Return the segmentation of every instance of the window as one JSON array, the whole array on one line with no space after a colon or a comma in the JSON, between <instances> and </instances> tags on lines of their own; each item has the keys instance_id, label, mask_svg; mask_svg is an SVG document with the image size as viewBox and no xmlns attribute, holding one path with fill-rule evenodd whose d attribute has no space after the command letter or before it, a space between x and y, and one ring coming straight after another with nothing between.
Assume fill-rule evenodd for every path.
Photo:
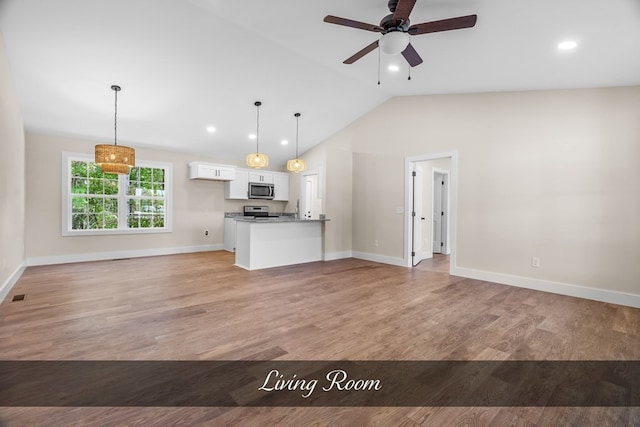
<instances>
[{"instance_id":1,"label":"window","mask_svg":"<svg viewBox=\"0 0 640 427\"><path fill-rule=\"evenodd\" d=\"M103 174L100 167L93 162L93 158L79 154L63 153L62 220L62 234L67 236L78 235L117 234L160 232L171 232L171 209L171 163L164 163L138 161L136 167L132 168L129 175Z\"/></svg>"}]
</instances>

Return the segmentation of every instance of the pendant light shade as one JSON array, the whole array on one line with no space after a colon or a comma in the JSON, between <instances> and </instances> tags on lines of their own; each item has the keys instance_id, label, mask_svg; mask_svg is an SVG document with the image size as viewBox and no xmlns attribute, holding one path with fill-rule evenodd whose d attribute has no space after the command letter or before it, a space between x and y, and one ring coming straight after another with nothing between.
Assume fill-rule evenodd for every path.
<instances>
[{"instance_id":1,"label":"pendant light shade","mask_svg":"<svg viewBox=\"0 0 640 427\"><path fill-rule=\"evenodd\" d=\"M306 164L304 160L298 158L299 128L299 117L302 115L299 113L295 113L296 123L296 158L292 159L287 162L287 170L297 173L306 170Z\"/></svg>"},{"instance_id":2,"label":"pendant light shade","mask_svg":"<svg viewBox=\"0 0 640 427\"><path fill-rule=\"evenodd\" d=\"M253 104L256 106L257 115L256 136L256 152L248 155L246 158L246 162L247 166L258 169L268 166L269 162L268 156L259 152L259 108L261 105L261 101L257 101Z\"/></svg>"},{"instance_id":3,"label":"pendant light shade","mask_svg":"<svg viewBox=\"0 0 640 427\"><path fill-rule=\"evenodd\" d=\"M133 148L120 145L117 145L117 93L122 89L118 86L114 84L111 88L115 94L114 134L114 144L100 144L95 146L95 163L101 166L103 173L123 174L129 174L130 168L135 166L135 151Z\"/></svg>"}]
</instances>

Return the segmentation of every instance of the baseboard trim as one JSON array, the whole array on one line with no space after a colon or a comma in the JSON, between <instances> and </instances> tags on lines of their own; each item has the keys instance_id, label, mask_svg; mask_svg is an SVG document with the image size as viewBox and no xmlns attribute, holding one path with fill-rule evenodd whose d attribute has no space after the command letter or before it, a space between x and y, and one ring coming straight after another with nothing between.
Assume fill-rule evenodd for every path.
<instances>
[{"instance_id":1,"label":"baseboard trim","mask_svg":"<svg viewBox=\"0 0 640 427\"><path fill-rule=\"evenodd\" d=\"M10 292L12 288L21 276L26 268L24 261L9 277L0 287L0 304L4 299Z\"/></svg>"},{"instance_id":2,"label":"baseboard trim","mask_svg":"<svg viewBox=\"0 0 640 427\"><path fill-rule=\"evenodd\" d=\"M157 256L199 252L223 250L223 244L206 245L181 247L160 248L137 250L88 253L63 255L59 256L37 257L26 258L26 266L50 265L70 263L96 261L126 258Z\"/></svg>"},{"instance_id":3,"label":"baseboard trim","mask_svg":"<svg viewBox=\"0 0 640 427\"><path fill-rule=\"evenodd\" d=\"M632 307L636 308L640 308L640 295L589 287L545 280L485 271L459 267L452 267L450 274L463 277L519 287L524 288L586 299Z\"/></svg>"},{"instance_id":4,"label":"baseboard trim","mask_svg":"<svg viewBox=\"0 0 640 427\"><path fill-rule=\"evenodd\" d=\"M353 251L351 257L365 260L387 264L403 267L407 267L405 262L404 259L382 255L362 252Z\"/></svg>"},{"instance_id":5,"label":"baseboard trim","mask_svg":"<svg viewBox=\"0 0 640 427\"><path fill-rule=\"evenodd\" d=\"M329 252L324 254L323 259L325 261L329 261L341 259L350 258L353 256L351 251L345 251L341 252Z\"/></svg>"}]
</instances>

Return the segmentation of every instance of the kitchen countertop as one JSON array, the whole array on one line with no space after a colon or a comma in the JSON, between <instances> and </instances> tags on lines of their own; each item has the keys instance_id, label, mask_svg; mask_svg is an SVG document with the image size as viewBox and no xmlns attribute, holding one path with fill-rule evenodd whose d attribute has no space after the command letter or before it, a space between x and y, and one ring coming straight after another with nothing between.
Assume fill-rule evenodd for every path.
<instances>
[{"instance_id":1,"label":"kitchen countertop","mask_svg":"<svg viewBox=\"0 0 640 427\"><path fill-rule=\"evenodd\" d=\"M331 221L328 219L296 219L292 217L283 216L283 217L256 218L252 217L235 217L236 221L248 222L257 223L280 223L303 222L322 222Z\"/></svg>"}]
</instances>

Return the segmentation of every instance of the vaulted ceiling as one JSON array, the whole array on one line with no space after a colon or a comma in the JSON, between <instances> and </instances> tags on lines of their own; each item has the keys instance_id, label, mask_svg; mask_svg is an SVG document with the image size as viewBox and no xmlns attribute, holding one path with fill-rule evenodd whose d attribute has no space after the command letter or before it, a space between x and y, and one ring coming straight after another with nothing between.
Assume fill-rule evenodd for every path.
<instances>
[{"instance_id":1,"label":"vaulted ceiling","mask_svg":"<svg viewBox=\"0 0 640 427\"><path fill-rule=\"evenodd\" d=\"M387 0L269 0L220 1L207 0L0 0L0 23L25 124L26 130L106 141L113 140L113 83L123 87L118 97L118 139L123 143L191 152L240 164L256 145L247 135L256 131L255 100L263 101L260 113L260 151L268 154L275 169L295 154L295 113L300 111L300 152L307 150L393 96L451 93L640 85L640 3L636 0L518 0L418 0L411 16L412 24L477 13L479 19L473 28L410 37L413 45L425 62L409 71L402 56L380 55L380 86L378 82L378 51L372 52L350 66L341 62L378 38L380 34L324 23L322 18L329 14L377 25L388 12ZM577 42L575 50L561 51L556 46L567 39ZM399 65L399 71L389 71L389 65Z\"/></svg>"}]
</instances>

